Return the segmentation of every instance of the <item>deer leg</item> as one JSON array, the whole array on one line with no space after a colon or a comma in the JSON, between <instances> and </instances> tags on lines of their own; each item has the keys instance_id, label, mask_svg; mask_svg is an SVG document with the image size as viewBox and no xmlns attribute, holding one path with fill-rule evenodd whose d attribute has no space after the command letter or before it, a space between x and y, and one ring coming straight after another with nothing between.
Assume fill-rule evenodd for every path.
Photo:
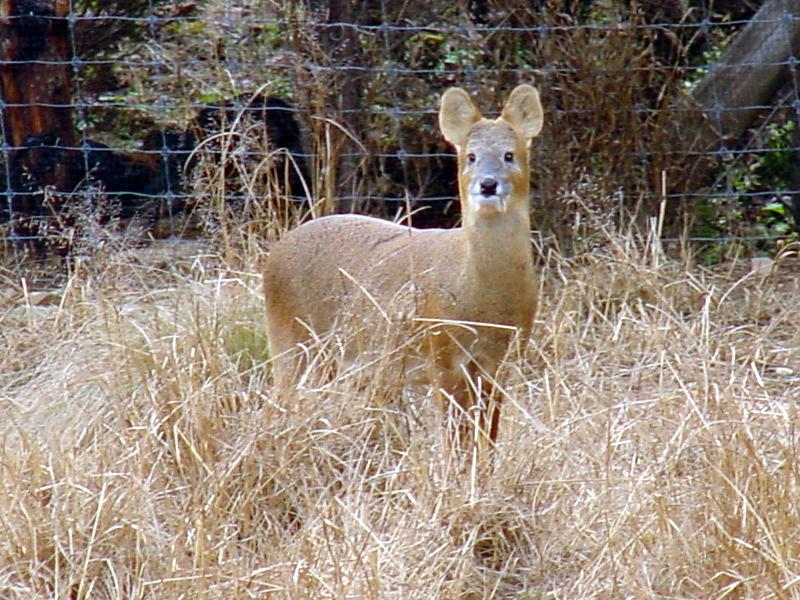
<instances>
[{"instance_id":1,"label":"deer leg","mask_svg":"<svg viewBox=\"0 0 800 600\"><path fill-rule=\"evenodd\" d=\"M442 412L444 424L446 446L450 449L463 449L470 438L469 434L470 428L470 417L469 413L470 403L467 383L462 376L451 371L441 372L436 383L436 392Z\"/></svg>"},{"instance_id":2,"label":"deer leg","mask_svg":"<svg viewBox=\"0 0 800 600\"><path fill-rule=\"evenodd\" d=\"M447 447L464 449L474 442L480 448L485 447L494 448L498 438L501 408L499 395L491 377L487 373L496 373L497 368L483 369L473 359L462 365L462 350L453 343L447 343L448 339L446 335L432 337L429 341L430 357L433 370L431 374L445 422Z\"/></svg>"},{"instance_id":3,"label":"deer leg","mask_svg":"<svg viewBox=\"0 0 800 600\"><path fill-rule=\"evenodd\" d=\"M501 409L500 399L496 395L492 394L489 400L490 422L489 436L490 444L492 448L496 445L499 432L499 425Z\"/></svg>"},{"instance_id":4,"label":"deer leg","mask_svg":"<svg viewBox=\"0 0 800 600\"><path fill-rule=\"evenodd\" d=\"M291 388L297 381L307 365L307 356L298 348L298 343L308 337L308 332L293 318L287 324L276 319L267 318L267 335L269 346L274 383L275 387L280 390Z\"/></svg>"},{"instance_id":5,"label":"deer leg","mask_svg":"<svg viewBox=\"0 0 800 600\"><path fill-rule=\"evenodd\" d=\"M478 430L477 435L478 440L481 445L488 443L489 448L494 448L499 432L500 408L500 400L493 382L483 374L480 369L475 363L471 363L469 371L472 382L470 386L474 395L474 405L479 407L477 423Z\"/></svg>"}]
</instances>

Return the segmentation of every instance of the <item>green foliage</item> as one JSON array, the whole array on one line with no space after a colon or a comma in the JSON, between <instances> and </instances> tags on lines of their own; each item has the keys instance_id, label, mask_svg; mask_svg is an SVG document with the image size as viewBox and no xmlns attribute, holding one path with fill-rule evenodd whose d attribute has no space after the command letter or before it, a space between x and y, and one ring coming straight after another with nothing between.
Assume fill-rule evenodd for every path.
<instances>
[{"instance_id":1,"label":"green foliage","mask_svg":"<svg viewBox=\"0 0 800 600\"><path fill-rule=\"evenodd\" d=\"M232 324L225 329L222 342L224 350L238 366L241 373L245 373L260 365L264 364L269 359L268 342L266 336L262 331L263 327L259 327L260 323L242 323L238 322Z\"/></svg>"},{"instance_id":2,"label":"green foliage","mask_svg":"<svg viewBox=\"0 0 800 600\"><path fill-rule=\"evenodd\" d=\"M791 189L791 170L796 157L792 144L792 137L796 126L793 120L776 122L766 125L760 150L750 153L730 154L724 158L717 173L718 185L713 188L714 196L710 196L696 207L694 235L702 238L725 237L764 238L753 240L750 251L771 252L777 239L792 240L798 237L789 205L790 198L787 191ZM720 244L714 244L712 250L703 250L703 262L708 263L718 262L727 253L720 251Z\"/></svg>"},{"instance_id":3,"label":"green foliage","mask_svg":"<svg viewBox=\"0 0 800 600\"><path fill-rule=\"evenodd\" d=\"M756 162L755 171L756 179L762 186L778 190L784 190L789 188L791 166L796 159L792 147L792 136L796 126L796 122L791 120L782 124L778 123L773 123L767 126L768 134L768 146L771 150L760 156Z\"/></svg>"},{"instance_id":4,"label":"green foliage","mask_svg":"<svg viewBox=\"0 0 800 600\"><path fill-rule=\"evenodd\" d=\"M731 28L724 25L731 18L728 16L724 16L719 20L724 26L719 26L711 27L708 36L709 40L705 44L704 49L690 58L689 63L690 68L687 72L683 80L683 86L686 92L691 92L704 77L709 74L712 65L718 63L724 51L731 41Z\"/></svg>"}]
</instances>

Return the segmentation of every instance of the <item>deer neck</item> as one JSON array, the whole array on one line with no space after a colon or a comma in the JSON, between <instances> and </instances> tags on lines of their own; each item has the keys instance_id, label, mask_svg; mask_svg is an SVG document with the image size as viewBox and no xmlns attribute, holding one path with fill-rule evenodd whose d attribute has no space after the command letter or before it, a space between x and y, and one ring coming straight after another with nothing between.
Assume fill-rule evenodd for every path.
<instances>
[{"instance_id":1,"label":"deer neck","mask_svg":"<svg viewBox=\"0 0 800 600\"><path fill-rule=\"evenodd\" d=\"M510 285L521 285L520 278L529 278L532 270L532 256L530 242L530 221L527 208L527 202L521 202L506 213L487 217L465 218L463 228L466 248L468 277L481 285L506 287Z\"/></svg>"}]
</instances>

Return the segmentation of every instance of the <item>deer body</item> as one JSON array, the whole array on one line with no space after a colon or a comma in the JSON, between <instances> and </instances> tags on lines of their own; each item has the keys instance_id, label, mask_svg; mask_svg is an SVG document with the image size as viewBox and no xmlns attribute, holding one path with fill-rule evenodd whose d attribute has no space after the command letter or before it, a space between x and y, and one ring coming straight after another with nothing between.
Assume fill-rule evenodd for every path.
<instances>
[{"instance_id":1,"label":"deer body","mask_svg":"<svg viewBox=\"0 0 800 600\"><path fill-rule=\"evenodd\" d=\"M288 233L271 251L265 263L264 287L267 309L267 331L277 385L284 388L294 382L304 362L297 346L317 335L329 334L348 323L363 333L353 345L359 353L368 347L382 324L411 323L409 334L418 334L412 353L421 357L443 407L451 414L479 407L479 429L493 442L497 435L499 412L487 410L480 397L492 395L491 383L513 339L527 340L535 308L536 286L530 245L528 143L540 130L543 116L535 88L523 84L513 92L498 120L483 119L465 91L454 88L444 94L439 119L444 136L458 149L459 187L463 219L462 228L422 230L364 216L338 215L313 220ZM459 430L462 441L467 431L465 419Z\"/></svg>"}]
</instances>

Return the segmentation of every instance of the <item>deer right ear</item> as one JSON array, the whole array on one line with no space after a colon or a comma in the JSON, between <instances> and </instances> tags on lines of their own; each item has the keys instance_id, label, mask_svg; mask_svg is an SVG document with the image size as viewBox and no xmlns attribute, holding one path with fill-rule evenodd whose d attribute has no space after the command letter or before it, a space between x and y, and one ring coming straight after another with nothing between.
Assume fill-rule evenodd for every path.
<instances>
[{"instance_id":1,"label":"deer right ear","mask_svg":"<svg viewBox=\"0 0 800 600\"><path fill-rule=\"evenodd\" d=\"M532 85L522 84L513 90L502 111L501 118L514 127L529 144L532 138L538 135L542 128L543 122L543 113L538 92Z\"/></svg>"},{"instance_id":2,"label":"deer right ear","mask_svg":"<svg viewBox=\"0 0 800 600\"><path fill-rule=\"evenodd\" d=\"M460 88L453 87L447 90L442 97L439 118L440 128L446 140L458 148L463 147L471 127L482 118L480 111L475 106L467 92Z\"/></svg>"}]
</instances>

